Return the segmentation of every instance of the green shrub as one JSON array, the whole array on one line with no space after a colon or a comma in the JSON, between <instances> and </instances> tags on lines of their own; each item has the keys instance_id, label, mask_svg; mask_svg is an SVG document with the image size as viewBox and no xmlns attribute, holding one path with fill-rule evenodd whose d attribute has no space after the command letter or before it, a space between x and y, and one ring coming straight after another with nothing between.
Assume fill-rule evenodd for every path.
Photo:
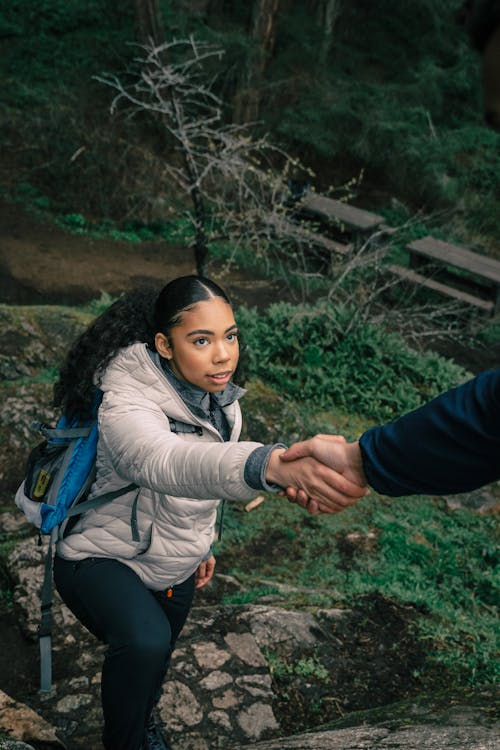
<instances>
[{"instance_id":1,"label":"green shrub","mask_svg":"<svg viewBox=\"0 0 500 750\"><path fill-rule=\"evenodd\" d=\"M279 677L293 675L307 679L312 677L314 679L321 682L327 682L330 676L328 671L319 658L314 656L297 659L292 662L282 657L276 655L267 651L266 656L271 673Z\"/></svg>"},{"instance_id":2,"label":"green shrub","mask_svg":"<svg viewBox=\"0 0 500 750\"><path fill-rule=\"evenodd\" d=\"M86 304L83 308L84 311L87 312L96 317L106 311L117 299L116 297L112 297L108 292L102 292L99 298L92 300Z\"/></svg>"},{"instance_id":3,"label":"green shrub","mask_svg":"<svg viewBox=\"0 0 500 750\"><path fill-rule=\"evenodd\" d=\"M260 315L254 310L240 309L237 316L242 333L242 369L246 377L258 378L277 388L289 398L306 401L319 410L333 405L375 420L385 421L419 405L440 392L466 379L467 371L432 352L419 353L409 348L398 334L388 333L382 328L356 319L354 309L336 307L325 302L312 306L277 303Z\"/></svg>"},{"instance_id":4,"label":"green shrub","mask_svg":"<svg viewBox=\"0 0 500 750\"><path fill-rule=\"evenodd\" d=\"M102 20L102 3L97 0L88 0L84 3L79 0L44 0L34 3L29 0L15 0L2 9L2 20L6 23L15 24L15 28L34 35L41 34L63 34L77 29L83 26L93 25Z\"/></svg>"}]
</instances>

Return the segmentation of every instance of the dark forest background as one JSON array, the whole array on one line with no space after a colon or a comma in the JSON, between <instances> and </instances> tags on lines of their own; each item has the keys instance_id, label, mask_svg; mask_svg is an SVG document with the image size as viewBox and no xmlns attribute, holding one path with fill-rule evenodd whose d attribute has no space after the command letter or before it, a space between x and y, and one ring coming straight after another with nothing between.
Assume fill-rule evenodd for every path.
<instances>
[{"instance_id":1,"label":"dark forest background","mask_svg":"<svg viewBox=\"0 0 500 750\"><path fill-rule=\"evenodd\" d=\"M225 2L221 0L138 0L118 4L104 0L16 0L0 3L2 104L0 122L3 143L0 178L3 189L67 219L68 223L110 221L122 227L129 221L151 222L151 197L169 193L168 181L155 164L155 156L167 147L160 132L142 119L109 114L111 92L94 78L104 72L123 74L139 51L133 42L193 37L213 43L226 52L214 72L214 89L225 104L225 121L255 123L254 132L264 132L314 172L312 180L317 190L339 195L341 186L349 182L349 197L358 205L381 211L396 225L415 215L446 237L499 256L500 136L486 127L482 120L479 57L456 18L459 0L408 0L397 3L365 0L262 0Z\"/></svg>"}]
</instances>

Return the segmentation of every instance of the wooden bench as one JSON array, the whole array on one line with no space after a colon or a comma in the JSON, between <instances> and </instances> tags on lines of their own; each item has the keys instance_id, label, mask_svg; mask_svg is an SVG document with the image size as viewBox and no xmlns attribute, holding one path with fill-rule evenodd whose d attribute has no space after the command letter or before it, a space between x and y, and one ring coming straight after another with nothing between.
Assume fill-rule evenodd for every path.
<instances>
[{"instance_id":1,"label":"wooden bench","mask_svg":"<svg viewBox=\"0 0 500 750\"><path fill-rule=\"evenodd\" d=\"M274 216L269 219L270 224L278 237L288 237L304 245L326 249L329 253L349 257L352 252L353 248L352 244L347 244L336 241L315 232L310 231L301 224L296 224L283 217Z\"/></svg>"},{"instance_id":2,"label":"wooden bench","mask_svg":"<svg viewBox=\"0 0 500 750\"><path fill-rule=\"evenodd\" d=\"M341 234L351 235L355 245L359 246L370 234L385 227L383 217L368 211L356 207L341 201L309 192L297 204L297 209L306 216L337 228Z\"/></svg>"},{"instance_id":3,"label":"wooden bench","mask_svg":"<svg viewBox=\"0 0 500 750\"><path fill-rule=\"evenodd\" d=\"M410 269L394 265L390 266L390 270L406 280L434 290L488 312L495 313L500 309L500 262L494 259L432 237L426 236L407 245Z\"/></svg>"},{"instance_id":4,"label":"wooden bench","mask_svg":"<svg viewBox=\"0 0 500 750\"><path fill-rule=\"evenodd\" d=\"M417 273L408 268L393 264L389 264L388 269L403 280L416 284L440 293L481 309L492 314L494 306L493 302L484 300L468 293L459 290Z\"/></svg>"}]
</instances>

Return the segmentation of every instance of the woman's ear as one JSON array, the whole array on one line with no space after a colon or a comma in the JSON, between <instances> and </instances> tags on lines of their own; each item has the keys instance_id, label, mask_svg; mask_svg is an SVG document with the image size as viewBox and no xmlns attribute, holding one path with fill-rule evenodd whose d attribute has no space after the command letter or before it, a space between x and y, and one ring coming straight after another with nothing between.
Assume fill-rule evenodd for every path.
<instances>
[{"instance_id":1,"label":"woman's ear","mask_svg":"<svg viewBox=\"0 0 500 750\"><path fill-rule=\"evenodd\" d=\"M161 333L155 333L155 346L157 351L160 355L168 360L172 359L173 354L171 345L168 338L165 334Z\"/></svg>"}]
</instances>

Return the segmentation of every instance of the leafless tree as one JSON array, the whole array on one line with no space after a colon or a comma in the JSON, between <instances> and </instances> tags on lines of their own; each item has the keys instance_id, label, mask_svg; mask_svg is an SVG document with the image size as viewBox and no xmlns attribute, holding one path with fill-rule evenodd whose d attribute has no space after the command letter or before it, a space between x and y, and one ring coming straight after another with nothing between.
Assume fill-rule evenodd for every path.
<instances>
[{"instance_id":1,"label":"leafless tree","mask_svg":"<svg viewBox=\"0 0 500 750\"><path fill-rule=\"evenodd\" d=\"M142 47L135 76L126 80L115 76L100 76L98 80L112 87L116 92L112 106L113 112L122 103L127 103L127 111L139 111L153 116L168 136L168 143L162 156L166 179L174 180L182 194L190 199L188 213L194 228L193 246L198 274L206 274L210 242L228 242L235 253L240 247L250 250L274 268L285 265L289 273L306 271L305 254L317 244L315 238L286 219L284 201L287 191L287 178L294 162L286 153L271 144L265 136L253 137L247 126L224 123L223 103L213 92L214 79L209 77L208 70L223 56L223 51L191 38Z\"/></svg>"},{"instance_id":2,"label":"leafless tree","mask_svg":"<svg viewBox=\"0 0 500 750\"><path fill-rule=\"evenodd\" d=\"M383 275L383 238L371 237L364 246L351 252L348 248L290 217L287 205L289 201L288 179L298 172L304 175L308 171L262 136L253 136L248 126L224 122L224 104L214 92L214 70L218 71L223 51L208 44L191 38L141 47L133 76L101 76L100 80L115 90L112 111L125 104L125 113L150 115L167 139L160 156L165 181L176 184L183 199L182 206L193 227L193 247L197 271L201 275L207 275L210 246L223 243L230 260L238 257L238 251L245 251L276 278L296 281L290 288L290 297L311 299L312 292L346 303L354 302L359 313L369 317L378 295L394 282ZM359 277L360 284L350 283Z\"/></svg>"}]
</instances>

